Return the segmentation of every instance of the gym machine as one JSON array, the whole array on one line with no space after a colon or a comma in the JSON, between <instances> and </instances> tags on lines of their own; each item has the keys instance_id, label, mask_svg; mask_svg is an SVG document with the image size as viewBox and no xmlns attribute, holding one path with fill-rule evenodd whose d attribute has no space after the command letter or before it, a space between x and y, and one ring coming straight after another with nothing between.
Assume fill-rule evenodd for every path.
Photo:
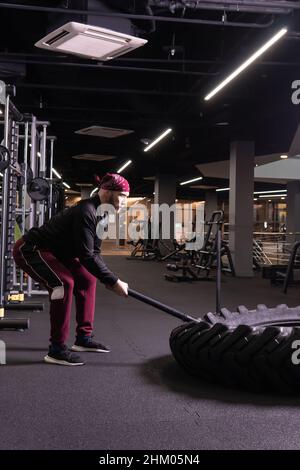
<instances>
[{"instance_id":1,"label":"gym machine","mask_svg":"<svg viewBox=\"0 0 300 470\"><path fill-rule=\"evenodd\" d=\"M216 265L218 259L220 259L221 272L228 273L235 277L235 272L231 253L227 244L222 238L222 228L224 219L224 215L223 211L214 211L209 222L205 222L208 228L202 248L196 251L192 250L187 252L182 255L182 261L179 263L167 265L167 270L175 272L181 271L181 274L165 274L165 279L174 282L199 281L204 280L208 280L211 271ZM225 266L223 262L223 257L227 256L227 265Z\"/></svg>"},{"instance_id":2,"label":"gym machine","mask_svg":"<svg viewBox=\"0 0 300 470\"><path fill-rule=\"evenodd\" d=\"M295 285L299 284L299 275L296 277L296 272L300 270L300 259L299 254L300 242L295 242L290 251L290 248L285 247L282 256L281 261L277 259L277 263L273 263L274 259L271 254L270 257L263 251L263 243L259 241L254 241L254 246L256 246L254 266L257 270L262 272L262 278L270 280L271 285L276 286L283 286L283 292L286 294L289 285ZM260 250L257 249L259 245Z\"/></svg>"},{"instance_id":3,"label":"gym machine","mask_svg":"<svg viewBox=\"0 0 300 470\"><path fill-rule=\"evenodd\" d=\"M15 226L17 203L17 180L22 174L18 160L19 140L19 128L21 124L25 119L25 116L21 114L12 102L11 97L15 96L15 87L11 86L7 86L4 82L0 81L0 104L4 114L3 129L3 140L0 149L0 170L2 174L2 188L1 221L0 246L0 329L26 330L29 326L29 320L25 318L5 318L5 310L43 310L43 304L31 303L24 303L24 292L20 290L18 293L11 293L13 285L13 271L14 263L12 253L13 247L15 240Z\"/></svg>"},{"instance_id":4,"label":"gym machine","mask_svg":"<svg viewBox=\"0 0 300 470\"><path fill-rule=\"evenodd\" d=\"M156 261L165 261L169 259L177 260L179 259L179 255L185 248L185 243L179 244L175 238L172 242L173 247L164 242L161 238L157 239L151 239L149 236L151 233L151 223L150 218L148 221L142 220L137 222L142 226L147 224L148 227L148 238L144 238L142 237L137 240L131 240L126 243L133 246L133 250L130 256L126 258L129 260Z\"/></svg>"},{"instance_id":5,"label":"gym machine","mask_svg":"<svg viewBox=\"0 0 300 470\"><path fill-rule=\"evenodd\" d=\"M128 289L128 295L134 298L154 307L186 322L198 322L202 320L190 316L158 301L132 289ZM217 221L218 227L216 235L217 246L216 263L217 272L216 293L216 314L219 315L221 314L221 248L221 232L220 227L221 225L219 221ZM211 221L211 224L215 217L213 214Z\"/></svg>"},{"instance_id":6,"label":"gym machine","mask_svg":"<svg viewBox=\"0 0 300 470\"><path fill-rule=\"evenodd\" d=\"M133 249L131 253L131 255L126 259L130 260L134 260L150 261L157 259L157 251L151 241L147 239L140 238L139 240L135 241L136 240L131 240L126 243L134 248Z\"/></svg>"},{"instance_id":7,"label":"gym machine","mask_svg":"<svg viewBox=\"0 0 300 470\"><path fill-rule=\"evenodd\" d=\"M60 207L60 199L64 200L64 195L61 189L62 185L58 180L52 177L53 169L53 162L54 144L56 137L47 135L47 129L50 122L38 121L35 116L31 116L30 124L25 125L24 134L20 136L24 144L24 153L23 172L24 176L22 180L23 185L21 194L22 206L21 230L22 236L28 230L35 226L41 226L44 222L52 217ZM48 295L47 291L35 288L33 280L27 277L26 292L29 298L33 295ZM16 268L14 264L14 286L23 285L24 273L18 269L20 280L18 284L17 279ZM28 163L28 148L30 148L30 167ZM47 157L49 153L49 174L48 172ZM25 220L29 214L29 223ZM50 149L46 148L50 142Z\"/></svg>"},{"instance_id":8,"label":"gym machine","mask_svg":"<svg viewBox=\"0 0 300 470\"><path fill-rule=\"evenodd\" d=\"M289 286L299 284L299 278L297 281L295 278L295 272L300 270L300 259L299 255L300 241L295 242L290 253L288 264L282 265L271 265L272 269L271 271L270 266L266 267L263 267L263 277L270 279L272 285L283 285L283 292L286 294Z\"/></svg>"}]
</instances>

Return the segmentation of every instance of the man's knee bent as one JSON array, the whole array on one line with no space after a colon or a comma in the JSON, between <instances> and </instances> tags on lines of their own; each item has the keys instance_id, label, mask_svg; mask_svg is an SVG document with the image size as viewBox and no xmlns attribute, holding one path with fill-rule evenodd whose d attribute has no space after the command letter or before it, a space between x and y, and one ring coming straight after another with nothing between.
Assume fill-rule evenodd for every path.
<instances>
[{"instance_id":1,"label":"man's knee bent","mask_svg":"<svg viewBox=\"0 0 300 470\"><path fill-rule=\"evenodd\" d=\"M94 276L89 273L83 273L85 274L81 274L75 277L75 289L80 290L84 290L86 291L95 288L97 281L97 280Z\"/></svg>"},{"instance_id":2,"label":"man's knee bent","mask_svg":"<svg viewBox=\"0 0 300 470\"><path fill-rule=\"evenodd\" d=\"M53 288L50 297L51 300L60 300L64 299L66 295L72 295L74 287L74 280L71 278L63 278L62 281L63 285Z\"/></svg>"}]
</instances>

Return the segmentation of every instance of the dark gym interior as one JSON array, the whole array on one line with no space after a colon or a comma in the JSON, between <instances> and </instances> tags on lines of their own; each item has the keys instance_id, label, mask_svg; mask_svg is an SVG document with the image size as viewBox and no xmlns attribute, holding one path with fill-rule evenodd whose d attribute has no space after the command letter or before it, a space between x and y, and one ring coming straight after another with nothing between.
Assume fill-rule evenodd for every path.
<instances>
[{"instance_id":1,"label":"dark gym interior","mask_svg":"<svg viewBox=\"0 0 300 470\"><path fill-rule=\"evenodd\" d=\"M0 1L0 393L1 451L31 450L172 451L299 450L300 378L300 175L299 76L300 2L281 0L121 0ZM167 209L156 217L156 209L164 204ZM114 216L105 206L110 203Z\"/></svg>"}]
</instances>

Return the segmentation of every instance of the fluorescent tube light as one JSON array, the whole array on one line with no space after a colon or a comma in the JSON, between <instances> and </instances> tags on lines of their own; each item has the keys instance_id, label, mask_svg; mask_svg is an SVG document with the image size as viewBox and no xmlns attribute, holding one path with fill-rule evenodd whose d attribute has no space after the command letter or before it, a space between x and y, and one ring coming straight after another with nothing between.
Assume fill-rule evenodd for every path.
<instances>
[{"instance_id":1,"label":"fluorescent tube light","mask_svg":"<svg viewBox=\"0 0 300 470\"><path fill-rule=\"evenodd\" d=\"M132 163L132 160L128 160L124 165L119 168L119 170L117 170L117 173L120 173Z\"/></svg>"},{"instance_id":2,"label":"fluorescent tube light","mask_svg":"<svg viewBox=\"0 0 300 470\"><path fill-rule=\"evenodd\" d=\"M202 180L204 178L202 177L198 177L184 182L181 182L180 185L184 185L195 182L196 181Z\"/></svg>"},{"instance_id":3,"label":"fluorescent tube light","mask_svg":"<svg viewBox=\"0 0 300 470\"><path fill-rule=\"evenodd\" d=\"M253 193L255 194L265 194L280 193L284 193L288 191L286 190L282 189L284 190L277 190L261 191L257 191Z\"/></svg>"},{"instance_id":4,"label":"fluorescent tube light","mask_svg":"<svg viewBox=\"0 0 300 470\"><path fill-rule=\"evenodd\" d=\"M265 194L270 195L274 193L281 193L282 196L282 193L286 193L288 191L283 189L282 190L278 190L260 191L256 191L253 193L254 195ZM229 191L231 189L229 188L219 188L221 189L216 189L217 192L225 191Z\"/></svg>"},{"instance_id":5,"label":"fluorescent tube light","mask_svg":"<svg viewBox=\"0 0 300 470\"><path fill-rule=\"evenodd\" d=\"M66 188L71 189L71 188L67 183L63 182L63 184Z\"/></svg>"},{"instance_id":6,"label":"fluorescent tube light","mask_svg":"<svg viewBox=\"0 0 300 470\"><path fill-rule=\"evenodd\" d=\"M93 189L90 194L90 198L91 197L100 189L97 187Z\"/></svg>"},{"instance_id":7,"label":"fluorescent tube light","mask_svg":"<svg viewBox=\"0 0 300 470\"><path fill-rule=\"evenodd\" d=\"M150 150L152 148L160 141L168 135L173 130L170 128L165 131L150 144L146 147L144 148L144 152L146 152Z\"/></svg>"},{"instance_id":8,"label":"fluorescent tube light","mask_svg":"<svg viewBox=\"0 0 300 470\"><path fill-rule=\"evenodd\" d=\"M62 179L62 176L54 169L56 168L52 168L52 173L53 173L60 179Z\"/></svg>"},{"instance_id":9,"label":"fluorescent tube light","mask_svg":"<svg viewBox=\"0 0 300 470\"><path fill-rule=\"evenodd\" d=\"M275 195L260 195L259 198L273 198L286 197L286 194L279 194Z\"/></svg>"},{"instance_id":10,"label":"fluorescent tube light","mask_svg":"<svg viewBox=\"0 0 300 470\"><path fill-rule=\"evenodd\" d=\"M282 37L287 33L288 29L287 28L283 28L276 34L252 55L242 64L224 80L204 98L206 102L211 99L215 95L249 66L275 43Z\"/></svg>"}]
</instances>

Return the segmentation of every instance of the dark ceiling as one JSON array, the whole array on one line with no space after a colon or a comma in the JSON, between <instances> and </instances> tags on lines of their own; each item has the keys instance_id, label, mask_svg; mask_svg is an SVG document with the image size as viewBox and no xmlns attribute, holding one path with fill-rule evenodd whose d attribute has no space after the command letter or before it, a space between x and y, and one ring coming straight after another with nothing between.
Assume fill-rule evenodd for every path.
<instances>
[{"instance_id":1,"label":"dark ceiling","mask_svg":"<svg viewBox=\"0 0 300 470\"><path fill-rule=\"evenodd\" d=\"M51 121L50 133L58 138L55 150L55 166L74 190L77 182L90 182L96 171L100 174L108 170L115 170L130 158L134 162L124 173L131 182L134 195L145 195L153 191L153 183L143 179L159 172L176 172L179 181L199 176L194 164L228 159L230 141L237 139L250 139L256 142L256 155L287 151L299 122L299 107L291 103L291 83L300 78L299 66L300 26L300 2L270 1L157 1L138 0L92 1L65 1L36 1L0 2L1 27L0 78L17 86L17 95L13 101L21 111L35 114L39 119ZM59 24L63 24L71 20L115 27L118 22L131 22L134 33L149 40L146 46L111 62L99 63L77 57L45 52L34 47L34 43ZM204 96L208 91L284 25L288 26L289 34L211 101L205 103ZM134 130L130 135L114 139L77 135L74 131L93 125L115 127ZM151 140L168 127L173 129L172 135L150 152L144 153L142 139ZM69 9L84 9L88 5L96 10L111 8L111 13L122 16L100 16L86 17L71 13ZM115 155L116 159L101 163L79 161L71 157L82 153ZM179 196L200 196L199 190L182 187ZM203 179L203 185L223 184L210 179ZM48 10L63 7L68 14ZM147 15L148 19L135 15Z\"/></svg>"}]
</instances>

